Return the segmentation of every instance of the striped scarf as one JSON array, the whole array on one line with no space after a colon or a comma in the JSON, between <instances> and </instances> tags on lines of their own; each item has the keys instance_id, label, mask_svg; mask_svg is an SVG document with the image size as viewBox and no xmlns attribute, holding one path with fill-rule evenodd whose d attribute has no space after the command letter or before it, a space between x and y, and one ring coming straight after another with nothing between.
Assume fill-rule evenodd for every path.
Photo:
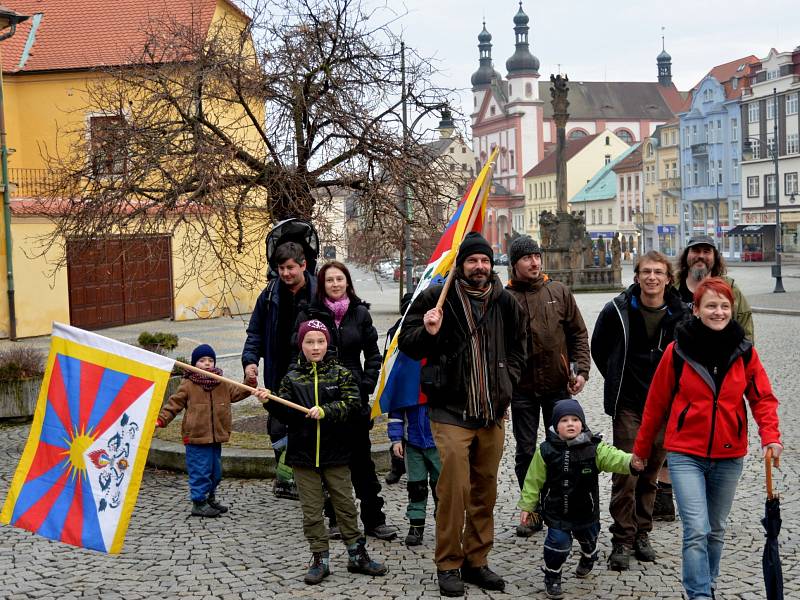
<instances>
[{"instance_id":1,"label":"striped scarf","mask_svg":"<svg viewBox=\"0 0 800 600\"><path fill-rule=\"evenodd\" d=\"M220 384L219 380L212 378L196 372L187 370L183 376L204 389L206 391L210 391ZM208 370L217 375L222 375L223 371L215 366Z\"/></svg>"},{"instance_id":2,"label":"striped scarf","mask_svg":"<svg viewBox=\"0 0 800 600\"><path fill-rule=\"evenodd\" d=\"M494 421L493 407L489 399L488 386L488 367L486 361L486 341L482 331L477 327L477 323L471 304L471 299L482 300L483 304L482 315L488 308L488 301L492 292L492 286L491 282L486 288L477 288L470 285L460 279L456 279L456 291L466 317L469 331L474 332L469 339L469 350L467 354L469 365L469 380L467 384L467 405L466 412L467 416L489 422Z\"/></svg>"}]
</instances>

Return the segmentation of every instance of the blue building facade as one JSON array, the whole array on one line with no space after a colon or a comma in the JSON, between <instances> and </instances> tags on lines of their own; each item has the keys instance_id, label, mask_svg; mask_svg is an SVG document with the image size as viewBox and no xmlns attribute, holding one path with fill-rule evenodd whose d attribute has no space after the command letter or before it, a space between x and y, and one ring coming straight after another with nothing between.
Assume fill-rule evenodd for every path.
<instances>
[{"instance_id":1,"label":"blue building facade","mask_svg":"<svg viewBox=\"0 0 800 600\"><path fill-rule=\"evenodd\" d=\"M680 237L683 247L692 235L706 234L714 237L720 250L726 258L739 258L740 251L738 238L726 235L738 222L741 209L741 175L742 127L739 105L740 89L738 76L722 83L709 73L694 91L689 111L680 114L681 200Z\"/></svg>"}]
</instances>

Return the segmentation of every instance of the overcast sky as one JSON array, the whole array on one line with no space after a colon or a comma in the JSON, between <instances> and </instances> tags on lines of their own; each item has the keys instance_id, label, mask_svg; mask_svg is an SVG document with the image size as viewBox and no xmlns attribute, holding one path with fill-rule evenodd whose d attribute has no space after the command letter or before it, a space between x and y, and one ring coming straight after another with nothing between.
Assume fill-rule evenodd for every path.
<instances>
[{"instance_id":1,"label":"overcast sky","mask_svg":"<svg viewBox=\"0 0 800 600\"><path fill-rule=\"evenodd\" d=\"M531 50L541 61L540 76L545 80L559 68L573 80L598 81L656 81L656 57L660 50L663 25L667 51L672 55L673 81L682 92L693 87L711 67L751 54L763 59L773 46L781 52L800 46L800 0L674 0L663 2L648 0L558 0L539 1L523 0L523 8L529 17ZM505 77L505 61L514 51L513 17L518 9L518 0L385 0L388 8L400 12L409 11L393 28L403 30L406 42L424 56L435 57L442 72L440 83L447 87L462 88L462 106L467 115L471 109L470 76L478 67L477 37L483 17L493 38L492 54L496 69Z\"/></svg>"}]
</instances>

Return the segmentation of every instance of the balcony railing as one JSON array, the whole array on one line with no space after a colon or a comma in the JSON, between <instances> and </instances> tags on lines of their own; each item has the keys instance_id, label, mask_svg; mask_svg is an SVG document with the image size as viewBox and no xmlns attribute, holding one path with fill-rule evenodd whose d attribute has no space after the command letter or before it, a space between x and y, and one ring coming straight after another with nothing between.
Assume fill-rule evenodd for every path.
<instances>
[{"instance_id":1,"label":"balcony railing","mask_svg":"<svg viewBox=\"0 0 800 600\"><path fill-rule=\"evenodd\" d=\"M681 182L680 178L666 178L660 180L660 190L677 190L681 188Z\"/></svg>"},{"instance_id":2,"label":"balcony railing","mask_svg":"<svg viewBox=\"0 0 800 600\"><path fill-rule=\"evenodd\" d=\"M44 169L18 168L9 168L9 177L10 183L14 185L11 194L15 197L35 197L45 194L49 186L52 182L52 177L48 175L48 171Z\"/></svg>"},{"instance_id":3,"label":"balcony railing","mask_svg":"<svg viewBox=\"0 0 800 600\"><path fill-rule=\"evenodd\" d=\"M693 144L691 147L692 156L708 156L708 144L704 142L702 143Z\"/></svg>"}]
</instances>

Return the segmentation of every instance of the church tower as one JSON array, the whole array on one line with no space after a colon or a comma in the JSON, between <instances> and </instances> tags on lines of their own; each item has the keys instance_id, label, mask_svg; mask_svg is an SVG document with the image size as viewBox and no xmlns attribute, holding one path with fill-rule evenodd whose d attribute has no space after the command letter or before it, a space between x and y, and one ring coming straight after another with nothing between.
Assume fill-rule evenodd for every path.
<instances>
[{"instance_id":1,"label":"church tower","mask_svg":"<svg viewBox=\"0 0 800 600\"><path fill-rule=\"evenodd\" d=\"M662 36L662 52L657 56L658 76L658 83L663 86L668 86L672 84L671 65L671 56L666 52L664 42L664 36Z\"/></svg>"},{"instance_id":2,"label":"church tower","mask_svg":"<svg viewBox=\"0 0 800 600\"><path fill-rule=\"evenodd\" d=\"M471 77L474 102L473 111L473 123L474 123L481 105L493 82L501 80L501 75L494 68L491 54L492 44L492 35L487 31L485 22L484 20L482 31L478 34L479 62L479 68Z\"/></svg>"}]
</instances>

